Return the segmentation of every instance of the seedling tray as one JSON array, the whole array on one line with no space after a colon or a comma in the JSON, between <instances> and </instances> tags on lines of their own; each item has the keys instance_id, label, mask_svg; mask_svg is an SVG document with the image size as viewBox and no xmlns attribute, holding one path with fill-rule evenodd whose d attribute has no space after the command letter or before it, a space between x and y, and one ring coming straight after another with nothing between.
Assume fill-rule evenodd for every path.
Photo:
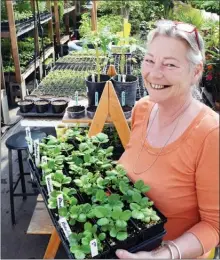
<instances>
[{"instance_id":1,"label":"seedling tray","mask_svg":"<svg viewBox=\"0 0 220 260\"><path fill-rule=\"evenodd\" d=\"M130 237L123 241L117 241L116 245L111 243L111 241L115 240L107 235L106 240L103 241L104 246L105 250L98 255L93 258L96 259L115 259L117 258L115 254L116 249L125 249L131 252L136 252L145 250L146 251L150 251L156 248L161 244L163 237L166 233L164 229L164 223L166 222L166 218L156 209L159 214L161 218L161 223L150 228L143 229L141 231L135 228L136 225L133 220L129 221L128 229L135 230ZM40 184L42 174L41 170L37 168L33 162L32 156L30 157L29 162L34 179L41 194L43 198L50 216L64 247L67 254L70 259L74 259L74 255L70 251L69 242L65 236L63 231L58 222L58 217L55 213L56 210L49 209L47 205L48 195L46 188ZM85 203L83 197L78 190L77 196L79 203ZM68 175L65 169L63 174ZM77 188L75 185L74 187L76 190Z\"/></svg>"},{"instance_id":2,"label":"seedling tray","mask_svg":"<svg viewBox=\"0 0 220 260\"><path fill-rule=\"evenodd\" d=\"M50 103L49 106L49 108L47 112L43 113L37 113L35 105L30 112L26 113L22 113L19 108L18 112L17 110L17 115L19 115L23 117L63 117L65 112L65 110L61 113L55 113L52 111L52 107Z\"/></svg>"}]
</instances>

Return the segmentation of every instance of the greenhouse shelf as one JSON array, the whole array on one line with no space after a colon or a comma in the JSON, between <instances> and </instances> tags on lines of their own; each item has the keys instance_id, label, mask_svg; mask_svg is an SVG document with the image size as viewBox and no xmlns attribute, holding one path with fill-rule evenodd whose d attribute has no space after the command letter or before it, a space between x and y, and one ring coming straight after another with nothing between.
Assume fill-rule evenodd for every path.
<instances>
[{"instance_id":1,"label":"greenhouse shelf","mask_svg":"<svg viewBox=\"0 0 220 260\"><path fill-rule=\"evenodd\" d=\"M60 44L65 44L69 39L69 35L65 35L63 36L62 36L60 40Z\"/></svg>"},{"instance_id":2,"label":"greenhouse shelf","mask_svg":"<svg viewBox=\"0 0 220 260\"><path fill-rule=\"evenodd\" d=\"M75 6L69 8L65 8L63 13L65 14L69 13L74 10L75 10Z\"/></svg>"}]
</instances>

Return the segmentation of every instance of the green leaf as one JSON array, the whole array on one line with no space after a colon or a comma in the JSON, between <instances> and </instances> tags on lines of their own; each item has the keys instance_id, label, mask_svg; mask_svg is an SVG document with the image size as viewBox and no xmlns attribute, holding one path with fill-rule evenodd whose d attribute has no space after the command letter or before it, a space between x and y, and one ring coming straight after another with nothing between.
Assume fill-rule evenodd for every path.
<instances>
[{"instance_id":1,"label":"green leaf","mask_svg":"<svg viewBox=\"0 0 220 260\"><path fill-rule=\"evenodd\" d=\"M81 222L86 222L87 216L85 214L81 213L78 218L78 221Z\"/></svg>"},{"instance_id":2,"label":"green leaf","mask_svg":"<svg viewBox=\"0 0 220 260\"><path fill-rule=\"evenodd\" d=\"M99 201L103 201L106 197L105 192L102 190L98 190L96 193L96 200Z\"/></svg>"},{"instance_id":3,"label":"green leaf","mask_svg":"<svg viewBox=\"0 0 220 260\"><path fill-rule=\"evenodd\" d=\"M53 187L54 186L58 188L59 188L63 185L62 184L56 181L54 181L52 180Z\"/></svg>"},{"instance_id":4,"label":"green leaf","mask_svg":"<svg viewBox=\"0 0 220 260\"><path fill-rule=\"evenodd\" d=\"M112 237L116 237L117 235L117 230L114 228L113 227L110 231L110 236Z\"/></svg>"},{"instance_id":5,"label":"green leaf","mask_svg":"<svg viewBox=\"0 0 220 260\"><path fill-rule=\"evenodd\" d=\"M64 176L64 180L63 178L62 184L69 184L71 181L71 177L68 177Z\"/></svg>"},{"instance_id":6,"label":"green leaf","mask_svg":"<svg viewBox=\"0 0 220 260\"><path fill-rule=\"evenodd\" d=\"M70 233L69 240L70 245L76 246L78 239L77 238L77 234L76 233L72 233L71 235ZM76 248L71 248L74 249Z\"/></svg>"},{"instance_id":7,"label":"green leaf","mask_svg":"<svg viewBox=\"0 0 220 260\"><path fill-rule=\"evenodd\" d=\"M102 218L98 220L97 223L99 226L103 226L108 224L109 222L110 221L106 218Z\"/></svg>"},{"instance_id":8,"label":"green leaf","mask_svg":"<svg viewBox=\"0 0 220 260\"><path fill-rule=\"evenodd\" d=\"M85 254L80 250L76 250L74 253L75 258L78 259L84 259L85 258Z\"/></svg>"},{"instance_id":9,"label":"green leaf","mask_svg":"<svg viewBox=\"0 0 220 260\"><path fill-rule=\"evenodd\" d=\"M92 229L92 224L88 222L87 221L84 225L84 230L88 230L91 231Z\"/></svg>"},{"instance_id":10,"label":"green leaf","mask_svg":"<svg viewBox=\"0 0 220 260\"><path fill-rule=\"evenodd\" d=\"M67 217L68 213L68 211L66 207L62 207L58 209L58 211L59 215L63 217Z\"/></svg>"},{"instance_id":11,"label":"green leaf","mask_svg":"<svg viewBox=\"0 0 220 260\"><path fill-rule=\"evenodd\" d=\"M141 211L135 210L133 211L132 212L132 217L136 219L144 219L144 215Z\"/></svg>"},{"instance_id":12,"label":"green leaf","mask_svg":"<svg viewBox=\"0 0 220 260\"><path fill-rule=\"evenodd\" d=\"M132 195L132 199L133 201L138 203L141 202L142 197L140 193L136 192Z\"/></svg>"},{"instance_id":13,"label":"green leaf","mask_svg":"<svg viewBox=\"0 0 220 260\"><path fill-rule=\"evenodd\" d=\"M139 205L135 203L131 203L130 205L130 209L133 210L140 210L140 206Z\"/></svg>"},{"instance_id":14,"label":"green leaf","mask_svg":"<svg viewBox=\"0 0 220 260\"><path fill-rule=\"evenodd\" d=\"M83 185L82 181L79 179L75 179L74 182L75 182L77 186L82 187Z\"/></svg>"},{"instance_id":15,"label":"green leaf","mask_svg":"<svg viewBox=\"0 0 220 260\"><path fill-rule=\"evenodd\" d=\"M85 143L81 143L79 146L79 151L83 152L87 150L89 148L87 144Z\"/></svg>"},{"instance_id":16,"label":"green leaf","mask_svg":"<svg viewBox=\"0 0 220 260\"><path fill-rule=\"evenodd\" d=\"M122 212L120 218L121 220L128 221L130 219L131 215L131 211L130 210L126 210Z\"/></svg>"},{"instance_id":17,"label":"green leaf","mask_svg":"<svg viewBox=\"0 0 220 260\"><path fill-rule=\"evenodd\" d=\"M100 241L102 241L106 238L106 234L104 233L100 233L98 237Z\"/></svg>"},{"instance_id":18,"label":"green leaf","mask_svg":"<svg viewBox=\"0 0 220 260\"><path fill-rule=\"evenodd\" d=\"M97 218L102 218L108 216L109 216L110 210L108 208L104 207L100 207L102 206L98 207L94 209L94 213Z\"/></svg>"},{"instance_id":19,"label":"green leaf","mask_svg":"<svg viewBox=\"0 0 220 260\"><path fill-rule=\"evenodd\" d=\"M107 143L108 141L108 136L107 135L103 133L100 133L95 136L98 140L100 143Z\"/></svg>"},{"instance_id":20,"label":"green leaf","mask_svg":"<svg viewBox=\"0 0 220 260\"><path fill-rule=\"evenodd\" d=\"M69 224L73 226L75 225L76 221L76 220L71 218L69 221Z\"/></svg>"},{"instance_id":21,"label":"green leaf","mask_svg":"<svg viewBox=\"0 0 220 260\"><path fill-rule=\"evenodd\" d=\"M90 161L90 156L91 158L90 154L85 154L84 157L84 161L85 163L89 163Z\"/></svg>"},{"instance_id":22,"label":"green leaf","mask_svg":"<svg viewBox=\"0 0 220 260\"><path fill-rule=\"evenodd\" d=\"M126 240L128 236L127 232L118 232L116 238L120 241Z\"/></svg>"},{"instance_id":23,"label":"green leaf","mask_svg":"<svg viewBox=\"0 0 220 260\"><path fill-rule=\"evenodd\" d=\"M117 209L117 208L113 210L111 216L114 220L116 220L120 219L121 214L122 212L121 208Z\"/></svg>"},{"instance_id":24,"label":"green leaf","mask_svg":"<svg viewBox=\"0 0 220 260\"><path fill-rule=\"evenodd\" d=\"M123 220L117 220L116 222L116 226L120 228L123 228L127 226L127 222Z\"/></svg>"},{"instance_id":25,"label":"green leaf","mask_svg":"<svg viewBox=\"0 0 220 260\"><path fill-rule=\"evenodd\" d=\"M81 251L82 251L86 254L87 254L91 253L90 244L89 246L90 241L88 241L88 245L85 244L81 246Z\"/></svg>"}]
</instances>

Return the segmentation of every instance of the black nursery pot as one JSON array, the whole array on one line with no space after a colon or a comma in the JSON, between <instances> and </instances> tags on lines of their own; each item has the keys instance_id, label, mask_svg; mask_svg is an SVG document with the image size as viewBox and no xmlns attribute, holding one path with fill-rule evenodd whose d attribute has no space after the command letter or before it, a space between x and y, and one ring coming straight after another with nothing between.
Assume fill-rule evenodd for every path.
<instances>
[{"instance_id":1,"label":"black nursery pot","mask_svg":"<svg viewBox=\"0 0 220 260\"><path fill-rule=\"evenodd\" d=\"M132 107L128 106L123 106L122 109L124 113L126 119L129 119L131 117L132 111Z\"/></svg>"},{"instance_id":2,"label":"black nursery pot","mask_svg":"<svg viewBox=\"0 0 220 260\"><path fill-rule=\"evenodd\" d=\"M32 110L34 103L33 105L33 101L23 100L21 101L20 101L17 103L19 107L21 112L23 113L27 113Z\"/></svg>"},{"instance_id":3,"label":"black nursery pot","mask_svg":"<svg viewBox=\"0 0 220 260\"><path fill-rule=\"evenodd\" d=\"M89 106L91 107L87 107L87 114L88 118L93 119L94 116L96 112L97 106Z\"/></svg>"},{"instance_id":4,"label":"black nursery pot","mask_svg":"<svg viewBox=\"0 0 220 260\"><path fill-rule=\"evenodd\" d=\"M67 107L67 113L70 119L71 118L81 118L85 117L85 107L83 106L78 105L80 106L75 106Z\"/></svg>"},{"instance_id":5,"label":"black nursery pot","mask_svg":"<svg viewBox=\"0 0 220 260\"><path fill-rule=\"evenodd\" d=\"M65 109L67 106L67 101L65 100L55 100L51 102L52 109L53 113L62 113Z\"/></svg>"},{"instance_id":6,"label":"black nursery pot","mask_svg":"<svg viewBox=\"0 0 220 260\"><path fill-rule=\"evenodd\" d=\"M88 104L89 107L95 105L95 92L98 92L98 101L100 100L102 93L104 89L106 82L111 79L110 78L108 75L101 74L100 77L100 82L97 82L97 74L95 77L95 82L92 82L92 77L91 75L86 78L85 80L87 88Z\"/></svg>"},{"instance_id":7,"label":"black nursery pot","mask_svg":"<svg viewBox=\"0 0 220 260\"><path fill-rule=\"evenodd\" d=\"M115 90L121 105L122 105L122 101L121 98L123 90L125 93L125 105L128 106L134 106L136 99L136 95L138 82L138 78L136 76L130 75L126 75L126 82L119 82L118 79L118 75L115 76L111 78L111 79L113 83L114 87Z\"/></svg>"},{"instance_id":8,"label":"black nursery pot","mask_svg":"<svg viewBox=\"0 0 220 260\"><path fill-rule=\"evenodd\" d=\"M38 95L28 95L24 97L24 100L32 101L33 102L38 100L40 99L36 96Z\"/></svg>"},{"instance_id":9,"label":"black nursery pot","mask_svg":"<svg viewBox=\"0 0 220 260\"><path fill-rule=\"evenodd\" d=\"M49 105L49 101L45 100L37 100L39 101L35 101L34 104L36 108L37 113L44 113L48 111Z\"/></svg>"}]
</instances>

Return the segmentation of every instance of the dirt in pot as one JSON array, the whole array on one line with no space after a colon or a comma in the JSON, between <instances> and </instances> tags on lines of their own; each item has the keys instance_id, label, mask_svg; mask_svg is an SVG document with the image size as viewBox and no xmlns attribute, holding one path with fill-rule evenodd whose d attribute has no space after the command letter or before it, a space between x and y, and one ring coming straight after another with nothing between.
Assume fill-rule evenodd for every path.
<instances>
[{"instance_id":1,"label":"dirt in pot","mask_svg":"<svg viewBox=\"0 0 220 260\"><path fill-rule=\"evenodd\" d=\"M53 105L65 105L67 102L64 100L55 100L50 103Z\"/></svg>"},{"instance_id":2,"label":"dirt in pot","mask_svg":"<svg viewBox=\"0 0 220 260\"><path fill-rule=\"evenodd\" d=\"M66 109L70 112L80 112L84 110L86 108L83 106L71 106L73 107L69 107Z\"/></svg>"},{"instance_id":3,"label":"dirt in pot","mask_svg":"<svg viewBox=\"0 0 220 260\"><path fill-rule=\"evenodd\" d=\"M95 112L97 108L97 106L89 106L91 107L87 107L87 111L91 112Z\"/></svg>"},{"instance_id":4,"label":"dirt in pot","mask_svg":"<svg viewBox=\"0 0 220 260\"><path fill-rule=\"evenodd\" d=\"M24 100L25 101L20 101L17 103L20 107L20 105L25 106L33 104L33 102L32 101Z\"/></svg>"},{"instance_id":5,"label":"dirt in pot","mask_svg":"<svg viewBox=\"0 0 220 260\"><path fill-rule=\"evenodd\" d=\"M49 104L49 101L43 100L38 100L40 101L35 101L34 104L37 105L45 105Z\"/></svg>"}]
</instances>

